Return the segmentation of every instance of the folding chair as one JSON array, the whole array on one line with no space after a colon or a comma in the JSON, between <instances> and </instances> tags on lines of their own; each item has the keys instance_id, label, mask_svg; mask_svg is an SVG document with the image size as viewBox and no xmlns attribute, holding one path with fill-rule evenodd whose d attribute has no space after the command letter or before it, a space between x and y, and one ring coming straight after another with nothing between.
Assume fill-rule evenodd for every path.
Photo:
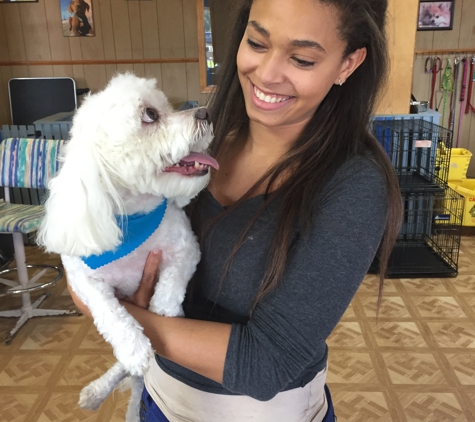
<instances>
[{"instance_id":1,"label":"folding chair","mask_svg":"<svg viewBox=\"0 0 475 422\"><path fill-rule=\"evenodd\" d=\"M61 148L64 144L64 140L15 138L9 138L0 142L0 186L4 186L4 194L5 200L0 201L0 233L8 233L12 235L13 239L16 267L0 271L0 283L8 287L0 292L0 297L7 297L11 295L22 295L22 308L14 310L0 311L0 317L14 317L19 318L15 326L6 337L5 342L9 344L22 326L31 318L42 316L73 315L81 315L79 311L69 310L37 309L48 296L47 292L32 303L30 293L46 288L54 286L63 275L63 271L58 267L40 264L30 265L26 263L23 235L36 231L40 226L44 213L44 207L40 205L10 204L10 193L9 188L23 188L46 189L49 181L59 169L58 155ZM17 278L11 277L16 273Z\"/></svg>"}]
</instances>

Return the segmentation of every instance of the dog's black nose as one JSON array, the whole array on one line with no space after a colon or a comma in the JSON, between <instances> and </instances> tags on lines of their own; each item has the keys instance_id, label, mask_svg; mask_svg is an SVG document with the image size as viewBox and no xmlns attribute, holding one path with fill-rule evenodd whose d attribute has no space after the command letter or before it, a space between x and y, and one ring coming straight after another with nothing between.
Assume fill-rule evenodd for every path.
<instances>
[{"instance_id":1,"label":"dog's black nose","mask_svg":"<svg viewBox=\"0 0 475 422\"><path fill-rule=\"evenodd\" d=\"M202 108L198 108L195 114L195 118L196 118L200 120L205 120L209 123L211 123L210 115L209 114L207 109L203 107Z\"/></svg>"}]
</instances>

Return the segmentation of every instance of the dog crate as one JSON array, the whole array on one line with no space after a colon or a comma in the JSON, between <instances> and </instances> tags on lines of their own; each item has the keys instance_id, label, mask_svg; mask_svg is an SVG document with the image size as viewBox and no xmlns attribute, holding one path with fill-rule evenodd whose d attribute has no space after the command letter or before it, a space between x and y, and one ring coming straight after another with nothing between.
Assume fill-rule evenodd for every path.
<instances>
[{"instance_id":1,"label":"dog crate","mask_svg":"<svg viewBox=\"0 0 475 422\"><path fill-rule=\"evenodd\" d=\"M452 132L444 128L422 119L407 120L403 119L375 120L372 125L374 134L390 158L397 174L401 192L418 192L422 191L443 192L447 184L450 162L450 157L452 142Z\"/></svg>"},{"instance_id":2,"label":"dog crate","mask_svg":"<svg viewBox=\"0 0 475 422\"><path fill-rule=\"evenodd\" d=\"M391 278L455 277L458 272L458 262L464 205L464 197L448 187L438 192L401 193L404 209L402 225L398 238L394 246L390 257L386 277ZM370 273L377 273L379 266L377 257L370 268Z\"/></svg>"}]
</instances>

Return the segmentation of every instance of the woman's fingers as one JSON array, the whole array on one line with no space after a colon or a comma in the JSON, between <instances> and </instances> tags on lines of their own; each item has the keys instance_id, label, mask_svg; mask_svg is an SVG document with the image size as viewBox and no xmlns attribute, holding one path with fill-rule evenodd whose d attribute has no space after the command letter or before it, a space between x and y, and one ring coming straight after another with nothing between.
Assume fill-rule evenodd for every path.
<instances>
[{"instance_id":1,"label":"woman's fingers","mask_svg":"<svg viewBox=\"0 0 475 422\"><path fill-rule=\"evenodd\" d=\"M159 267L162 259L162 251L156 251L149 253L149 254L145 264L142 279L138 289L132 297L124 299L142 308L147 309L149 306L150 301L154 293L156 283L158 282Z\"/></svg>"}]
</instances>

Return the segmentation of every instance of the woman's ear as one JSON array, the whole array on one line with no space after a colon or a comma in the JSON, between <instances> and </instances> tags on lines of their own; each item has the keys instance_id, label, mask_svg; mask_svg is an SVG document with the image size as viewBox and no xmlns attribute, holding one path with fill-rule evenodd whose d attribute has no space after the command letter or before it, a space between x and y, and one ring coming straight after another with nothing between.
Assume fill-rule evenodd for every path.
<instances>
[{"instance_id":1,"label":"woman's ear","mask_svg":"<svg viewBox=\"0 0 475 422\"><path fill-rule=\"evenodd\" d=\"M366 57L367 51L366 47L358 49L347 57L344 61L337 81L335 81L335 84L342 85L355 70L362 64Z\"/></svg>"},{"instance_id":2,"label":"woman's ear","mask_svg":"<svg viewBox=\"0 0 475 422\"><path fill-rule=\"evenodd\" d=\"M77 256L87 256L115 249L119 245L122 233L116 222L114 214L115 204L110 191L112 185L97 154L94 154L93 147L86 144L90 141L72 139L66 147L64 162L57 176L52 179L49 185L49 196L45 203L46 213L37 237L39 244L45 247L48 252Z\"/></svg>"}]
</instances>

